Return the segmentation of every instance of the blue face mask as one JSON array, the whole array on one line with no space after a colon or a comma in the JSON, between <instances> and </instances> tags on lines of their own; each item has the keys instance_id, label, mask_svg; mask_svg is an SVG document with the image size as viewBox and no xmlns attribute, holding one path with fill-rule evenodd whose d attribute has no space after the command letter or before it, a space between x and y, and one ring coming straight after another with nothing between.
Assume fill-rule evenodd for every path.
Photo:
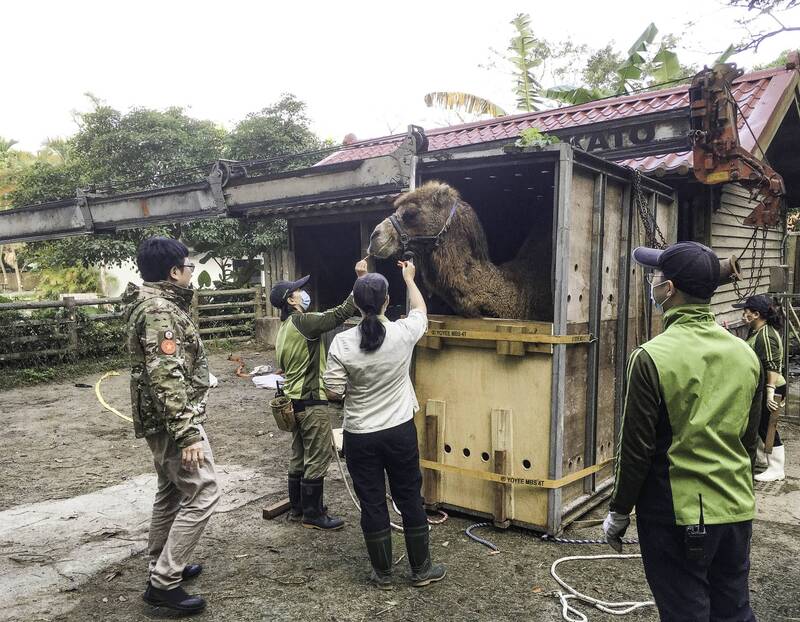
<instances>
[{"instance_id":1,"label":"blue face mask","mask_svg":"<svg viewBox=\"0 0 800 622\"><path fill-rule=\"evenodd\" d=\"M304 290L300 290L300 305L304 311L308 310L311 303L311 298L309 294Z\"/></svg>"},{"instance_id":2,"label":"blue face mask","mask_svg":"<svg viewBox=\"0 0 800 622\"><path fill-rule=\"evenodd\" d=\"M662 281L661 283L655 284L650 284L650 299L655 308L660 312L663 312L663 303L667 301L670 297L670 294L665 299L660 302L657 301L654 294L655 288L659 287L668 281Z\"/></svg>"}]
</instances>

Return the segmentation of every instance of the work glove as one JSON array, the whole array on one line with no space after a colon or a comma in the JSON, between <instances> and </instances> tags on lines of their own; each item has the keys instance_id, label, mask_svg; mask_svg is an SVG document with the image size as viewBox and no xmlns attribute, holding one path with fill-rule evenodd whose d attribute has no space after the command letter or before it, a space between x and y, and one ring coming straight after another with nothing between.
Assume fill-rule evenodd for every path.
<instances>
[{"instance_id":1,"label":"work glove","mask_svg":"<svg viewBox=\"0 0 800 622\"><path fill-rule=\"evenodd\" d=\"M605 535L606 541L617 553L621 553L622 549L622 538L625 534L630 523L630 519L629 515L610 511L603 522L603 530Z\"/></svg>"},{"instance_id":2,"label":"work glove","mask_svg":"<svg viewBox=\"0 0 800 622\"><path fill-rule=\"evenodd\" d=\"M774 412L779 409L779 404L775 398L775 387L768 386L766 389L766 401L767 407L770 411Z\"/></svg>"}]
</instances>

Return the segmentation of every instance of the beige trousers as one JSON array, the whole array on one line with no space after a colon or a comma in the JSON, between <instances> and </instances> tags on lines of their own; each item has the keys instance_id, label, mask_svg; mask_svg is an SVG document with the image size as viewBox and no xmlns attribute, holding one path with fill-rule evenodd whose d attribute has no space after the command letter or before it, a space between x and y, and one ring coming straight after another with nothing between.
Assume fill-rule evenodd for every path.
<instances>
[{"instance_id":1,"label":"beige trousers","mask_svg":"<svg viewBox=\"0 0 800 622\"><path fill-rule=\"evenodd\" d=\"M145 437L153 455L155 469L158 477L158 486L154 501L148 542L150 581L155 588L172 589L180 585L183 568L190 563L192 554L220 496L212 453L207 437L201 425L205 462L195 471L185 470L181 463L181 451L166 431Z\"/></svg>"}]
</instances>

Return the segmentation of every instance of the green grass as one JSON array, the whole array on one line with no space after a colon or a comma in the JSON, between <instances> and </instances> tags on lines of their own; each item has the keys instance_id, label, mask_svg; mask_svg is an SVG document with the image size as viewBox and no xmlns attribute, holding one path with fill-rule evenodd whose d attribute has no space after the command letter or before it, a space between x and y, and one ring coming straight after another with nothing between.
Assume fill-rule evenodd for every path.
<instances>
[{"instance_id":1,"label":"green grass","mask_svg":"<svg viewBox=\"0 0 800 622\"><path fill-rule=\"evenodd\" d=\"M24 386L29 386L44 383L65 381L89 374L101 373L107 371L125 368L129 365L128 355L116 354L95 359L56 363L49 362L18 369L0 368L0 391L5 391Z\"/></svg>"}]
</instances>

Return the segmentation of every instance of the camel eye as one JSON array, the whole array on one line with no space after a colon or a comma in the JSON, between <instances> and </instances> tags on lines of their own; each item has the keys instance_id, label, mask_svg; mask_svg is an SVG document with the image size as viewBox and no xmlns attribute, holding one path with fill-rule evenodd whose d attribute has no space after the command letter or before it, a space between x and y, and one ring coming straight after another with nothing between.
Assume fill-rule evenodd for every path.
<instances>
[{"instance_id":1,"label":"camel eye","mask_svg":"<svg viewBox=\"0 0 800 622\"><path fill-rule=\"evenodd\" d=\"M418 214L418 210L414 209L408 209L403 212L402 219L406 222L413 222L417 218Z\"/></svg>"}]
</instances>

